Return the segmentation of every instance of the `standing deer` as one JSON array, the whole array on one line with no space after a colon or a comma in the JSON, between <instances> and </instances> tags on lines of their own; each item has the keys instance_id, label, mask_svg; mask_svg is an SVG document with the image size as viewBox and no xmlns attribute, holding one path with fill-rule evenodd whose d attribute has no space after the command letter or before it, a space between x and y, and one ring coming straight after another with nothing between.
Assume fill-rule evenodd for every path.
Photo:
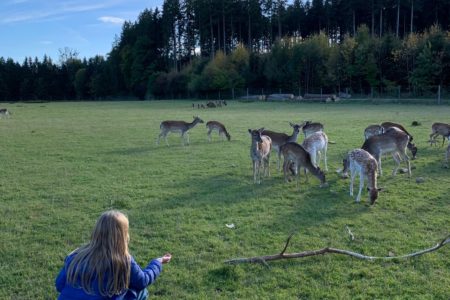
<instances>
[{"instance_id":1,"label":"standing deer","mask_svg":"<svg viewBox=\"0 0 450 300\"><path fill-rule=\"evenodd\" d=\"M308 171L319 179L322 185L324 185L326 180L325 178L325 174L321 171L319 167L315 166L312 161L311 156L302 146L298 144L293 142L289 142L281 146L281 152L283 156L284 160L283 165L283 169L285 181L288 182L288 171L292 169L292 165L293 166L295 177L296 175L296 183L298 187L300 169L303 168ZM306 176L306 181L308 179Z\"/></svg>"},{"instance_id":2,"label":"standing deer","mask_svg":"<svg viewBox=\"0 0 450 300\"><path fill-rule=\"evenodd\" d=\"M391 122L385 122L380 125L384 128L384 132L386 132L390 130L397 130L401 131L405 133L409 136L409 140L407 146L407 147L410 151L412 155L412 160L416 159L417 150L418 150L414 143L412 143L413 137L401 124L399 124Z\"/></svg>"},{"instance_id":3,"label":"standing deer","mask_svg":"<svg viewBox=\"0 0 450 300\"><path fill-rule=\"evenodd\" d=\"M384 128L380 125L369 125L364 131L364 135L366 141L369 137L376 135L379 135L384 133Z\"/></svg>"},{"instance_id":4,"label":"standing deer","mask_svg":"<svg viewBox=\"0 0 450 300\"><path fill-rule=\"evenodd\" d=\"M442 135L443 139L442 142L442 146L444 145L445 139L446 138L448 139L450 135L450 125L445 123L439 123L437 122L432 124L432 132L430 135L430 145L435 144L436 144L436 138L440 135Z\"/></svg>"},{"instance_id":5,"label":"standing deer","mask_svg":"<svg viewBox=\"0 0 450 300\"><path fill-rule=\"evenodd\" d=\"M204 123L204 121L197 116L192 117L194 118L193 122L189 123L184 121L165 121L161 122L160 127L161 132L160 133L157 140L157 144L159 144L160 138L164 137L165 140L168 147L169 145L167 140L167 136L169 132L180 132L182 140L182 144L184 147L185 143L185 140L187 140L187 144L189 144L189 138L188 131L193 128L193 127L199 123Z\"/></svg>"},{"instance_id":6,"label":"standing deer","mask_svg":"<svg viewBox=\"0 0 450 300\"><path fill-rule=\"evenodd\" d=\"M252 160L253 170L254 183L261 184L261 164L263 168L263 174L266 176L270 176L270 152L272 147L272 143L271 138L265 135L261 135L265 128L259 128L261 129L254 130L248 129L249 134L250 132L251 139L250 156Z\"/></svg>"},{"instance_id":7,"label":"standing deer","mask_svg":"<svg viewBox=\"0 0 450 300\"><path fill-rule=\"evenodd\" d=\"M316 132L323 131L324 129L324 125L320 123L316 122L306 121L303 123L302 130L303 134L304 133L305 138L312 134Z\"/></svg>"},{"instance_id":8,"label":"standing deer","mask_svg":"<svg viewBox=\"0 0 450 300\"><path fill-rule=\"evenodd\" d=\"M382 175L381 158L382 154L392 154L393 158L397 164L393 171L392 175L395 176L399 167L401 160L405 160L407 164L409 177L411 177L411 170L409 158L406 153L406 149L409 141L409 136L403 131L393 129L395 130L387 130L384 134L373 136L366 140L361 148L369 153L377 160L380 176Z\"/></svg>"},{"instance_id":9,"label":"standing deer","mask_svg":"<svg viewBox=\"0 0 450 300\"><path fill-rule=\"evenodd\" d=\"M302 126L303 125L294 124L290 122L289 125L293 128L293 132L290 136L284 133L280 133L272 131L266 130L263 131L262 134L270 137L272 141L272 146L275 151L276 151L277 155L277 169L280 170L281 165L280 160L281 162L281 158L280 147L285 144L289 142L296 142L297 140L298 135Z\"/></svg>"},{"instance_id":10,"label":"standing deer","mask_svg":"<svg viewBox=\"0 0 450 300\"><path fill-rule=\"evenodd\" d=\"M231 137L223 124L217 121L209 121L206 123L206 127L208 130L207 134L208 136L208 141L211 142L211 133L213 130L217 130L220 137L224 138L226 137L230 142Z\"/></svg>"},{"instance_id":11,"label":"standing deer","mask_svg":"<svg viewBox=\"0 0 450 300\"><path fill-rule=\"evenodd\" d=\"M368 152L362 149L356 149L349 152L346 157L343 161L344 168L343 173L346 174L349 168L351 177L350 186L350 196L353 197L353 186L355 177L357 173L359 173L360 181L358 194L356 198L356 202L360 202L362 189L363 189L365 178L367 178L368 184L369 200L371 205L373 205L378 197L378 193L381 189L377 188L377 162L375 158Z\"/></svg>"},{"instance_id":12,"label":"standing deer","mask_svg":"<svg viewBox=\"0 0 450 300\"><path fill-rule=\"evenodd\" d=\"M327 162L327 155L328 137L324 132L320 131L311 134L304 140L302 144L303 148L309 152L311 156L311 161L315 166L319 166L322 155L324 158L325 171L328 171Z\"/></svg>"},{"instance_id":13,"label":"standing deer","mask_svg":"<svg viewBox=\"0 0 450 300\"><path fill-rule=\"evenodd\" d=\"M9 118L10 114L9 110L5 108L0 108L0 118L7 117Z\"/></svg>"}]
</instances>

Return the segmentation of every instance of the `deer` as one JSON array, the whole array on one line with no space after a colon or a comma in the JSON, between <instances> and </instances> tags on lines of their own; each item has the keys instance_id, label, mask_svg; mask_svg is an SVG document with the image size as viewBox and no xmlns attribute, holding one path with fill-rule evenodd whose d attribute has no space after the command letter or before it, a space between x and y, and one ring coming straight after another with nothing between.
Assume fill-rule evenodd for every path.
<instances>
[{"instance_id":1,"label":"deer","mask_svg":"<svg viewBox=\"0 0 450 300\"><path fill-rule=\"evenodd\" d=\"M373 125L369 125L364 131L364 135L366 141L369 137L370 137L374 135L379 135L384 133L384 128L380 125L377 124Z\"/></svg>"},{"instance_id":2,"label":"deer","mask_svg":"<svg viewBox=\"0 0 450 300\"><path fill-rule=\"evenodd\" d=\"M199 123L204 123L204 121L197 116L193 116L194 120L190 123L183 121L165 121L161 122L160 127L161 132L160 133L157 140L157 144L159 145L160 139L163 136L165 140L168 147L169 145L167 139L167 137L168 133L173 132L179 132L181 133L182 143L183 147L185 144L185 140L187 140L187 144L189 144L189 138L188 131L194 127Z\"/></svg>"},{"instance_id":3,"label":"deer","mask_svg":"<svg viewBox=\"0 0 450 300\"><path fill-rule=\"evenodd\" d=\"M206 123L206 127L208 130L207 134L208 136L208 141L211 142L211 133L213 130L217 130L220 137L224 138L226 137L229 142L231 138L231 136L230 135L223 124L217 121L209 121Z\"/></svg>"},{"instance_id":4,"label":"deer","mask_svg":"<svg viewBox=\"0 0 450 300\"><path fill-rule=\"evenodd\" d=\"M381 158L382 154L392 154L393 158L396 163L396 166L393 171L391 175L395 176L402 160L406 161L408 169L408 174L411 178L411 169L409 157L406 153L406 149L409 141L409 137L404 131L393 129L391 129L380 135L373 136L366 140L361 148L369 153L377 160L378 164L379 172L380 176L382 175Z\"/></svg>"},{"instance_id":5,"label":"deer","mask_svg":"<svg viewBox=\"0 0 450 300\"><path fill-rule=\"evenodd\" d=\"M343 173L347 174L348 170L350 170L350 196L353 197L353 187L355 176L359 173L360 180L359 185L359 191L357 196L355 202L359 203L361 198L361 193L364 186L365 177L367 179L369 198L370 204L373 205L378 197L378 192L382 190L377 187L377 177L378 167L377 160L368 152L362 149L356 149L349 152L346 156L343 161L343 167L344 165Z\"/></svg>"},{"instance_id":6,"label":"deer","mask_svg":"<svg viewBox=\"0 0 450 300\"><path fill-rule=\"evenodd\" d=\"M252 160L253 172L254 183L261 184L261 165L263 168L263 172L264 176L270 176L270 153L272 146L272 141L270 137L262 134L265 128L261 128L256 130L248 129L251 139L250 156Z\"/></svg>"},{"instance_id":7,"label":"deer","mask_svg":"<svg viewBox=\"0 0 450 300\"><path fill-rule=\"evenodd\" d=\"M306 139L309 135L310 135L316 132L323 131L324 129L324 125L320 123L316 122L313 123L312 121L305 121L303 122L302 131Z\"/></svg>"},{"instance_id":8,"label":"deer","mask_svg":"<svg viewBox=\"0 0 450 300\"><path fill-rule=\"evenodd\" d=\"M324 172L318 167L313 164L310 153L307 151L300 145L294 142L289 142L281 146L280 150L282 155L284 159L283 166L284 177L286 182L290 181L289 180L288 175L288 171L293 169L293 172L296 177L296 184L298 187L300 169L303 168L308 171L320 180L321 186L325 185L326 180ZM306 182L308 181L308 177L306 175Z\"/></svg>"},{"instance_id":9,"label":"deer","mask_svg":"<svg viewBox=\"0 0 450 300\"><path fill-rule=\"evenodd\" d=\"M446 138L448 139L450 135L450 124L436 122L432 124L432 132L430 135L430 145L435 144L436 144L436 140L437 136L442 135L443 139L442 142L442 146L444 145L445 139Z\"/></svg>"},{"instance_id":10,"label":"deer","mask_svg":"<svg viewBox=\"0 0 450 300\"><path fill-rule=\"evenodd\" d=\"M277 169L280 170L281 165L280 160L281 162L281 158L280 147L285 144L289 142L296 142L297 140L298 135L302 126L303 125L300 125L289 122L290 125L293 129L293 134L289 135L282 133L266 130L263 131L262 134L270 137L272 141L272 147L278 155L277 156Z\"/></svg>"},{"instance_id":11,"label":"deer","mask_svg":"<svg viewBox=\"0 0 450 300\"><path fill-rule=\"evenodd\" d=\"M412 160L416 159L416 155L418 150L414 143L412 143L413 137L401 124L390 122L384 122L380 125L383 127L384 131L385 132L389 130L397 130L401 131L405 133L409 136L409 140L407 146L407 147L410 151L412 155Z\"/></svg>"},{"instance_id":12,"label":"deer","mask_svg":"<svg viewBox=\"0 0 450 300\"><path fill-rule=\"evenodd\" d=\"M325 171L328 171L327 162L327 157L328 137L324 132L320 131L312 134L305 138L302 144L303 148L310 153L312 162L315 166L319 166L322 154L324 158L324 167Z\"/></svg>"},{"instance_id":13,"label":"deer","mask_svg":"<svg viewBox=\"0 0 450 300\"><path fill-rule=\"evenodd\" d=\"M0 118L6 117L8 118L10 117L10 113L8 109L4 108L0 108Z\"/></svg>"}]
</instances>

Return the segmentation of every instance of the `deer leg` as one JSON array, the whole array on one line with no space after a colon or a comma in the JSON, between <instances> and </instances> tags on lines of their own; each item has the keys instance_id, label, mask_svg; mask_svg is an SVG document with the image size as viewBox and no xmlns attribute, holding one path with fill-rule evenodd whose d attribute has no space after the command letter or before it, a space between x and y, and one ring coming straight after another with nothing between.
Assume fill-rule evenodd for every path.
<instances>
[{"instance_id":1,"label":"deer leg","mask_svg":"<svg viewBox=\"0 0 450 300\"><path fill-rule=\"evenodd\" d=\"M363 171L361 168L359 172L360 176L360 179L359 190L356 200L356 202L360 202L361 197L361 193L364 185L364 176Z\"/></svg>"},{"instance_id":2,"label":"deer leg","mask_svg":"<svg viewBox=\"0 0 450 300\"><path fill-rule=\"evenodd\" d=\"M254 184L258 183L257 182L256 178L257 176L256 177L257 173L257 161L255 160L252 161L253 172Z\"/></svg>"},{"instance_id":3,"label":"deer leg","mask_svg":"<svg viewBox=\"0 0 450 300\"><path fill-rule=\"evenodd\" d=\"M209 129L207 133L209 143L210 141L211 143L211 131L213 130Z\"/></svg>"},{"instance_id":4,"label":"deer leg","mask_svg":"<svg viewBox=\"0 0 450 300\"><path fill-rule=\"evenodd\" d=\"M443 147L445 142L445 136L443 136L442 139L442 146L440 147Z\"/></svg>"},{"instance_id":5,"label":"deer leg","mask_svg":"<svg viewBox=\"0 0 450 300\"><path fill-rule=\"evenodd\" d=\"M324 159L325 171L328 171L327 160L327 145L326 145L323 152L324 156Z\"/></svg>"},{"instance_id":6,"label":"deer leg","mask_svg":"<svg viewBox=\"0 0 450 300\"><path fill-rule=\"evenodd\" d=\"M356 171L352 165L350 168L350 196L353 197L353 188L354 180L356 173Z\"/></svg>"},{"instance_id":7,"label":"deer leg","mask_svg":"<svg viewBox=\"0 0 450 300\"><path fill-rule=\"evenodd\" d=\"M382 170L381 159L381 155L379 155L377 159L378 165L380 176L382 176Z\"/></svg>"},{"instance_id":8,"label":"deer leg","mask_svg":"<svg viewBox=\"0 0 450 300\"><path fill-rule=\"evenodd\" d=\"M267 173L267 177L270 177L270 151L266 158L266 163Z\"/></svg>"}]
</instances>

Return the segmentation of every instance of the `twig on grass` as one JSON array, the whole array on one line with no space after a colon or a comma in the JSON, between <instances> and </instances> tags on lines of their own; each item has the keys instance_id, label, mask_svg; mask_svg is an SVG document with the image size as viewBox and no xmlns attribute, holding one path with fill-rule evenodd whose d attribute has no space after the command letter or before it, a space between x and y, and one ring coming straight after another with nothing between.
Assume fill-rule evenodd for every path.
<instances>
[{"instance_id":1,"label":"twig on grass","mask_svg":"<svg viewBox=\"0 0 450 300\"><path fill-rule=\"evenodd\" d=\"M385 257L369 256L354 252L330 247L328 247L316 250L306 251L295 253L286 254L285 252L290 242L291 238L293 235L292 233L288 238L285 244L284 248L279 254L262 256L253 257L247 258L241 258L233 259L225 261L226 264L254 263L262 263L267 266L267 262L270 261L283 259L300 258L311 256L321 255L331 253L340 254L354 257L359 259L366 260L381 260L402 259L409 258L422 255L426 253L432 252L437 250L450 242L450 234L433 247L416 252L400 256L391 256Z\"/></svg>"},{"instance_id":2,"label":"twig on grass","mask_svg":"<svg viewBox=\"0 0 450 300\"><path fill-rule=\"evenodd\" d=\"M352 242L355 238L354 234L352 232L348 226L349 225L344 226L346 227L346 229L350 236L350 240L351 238Z\"/></svg>"}]
</instances>

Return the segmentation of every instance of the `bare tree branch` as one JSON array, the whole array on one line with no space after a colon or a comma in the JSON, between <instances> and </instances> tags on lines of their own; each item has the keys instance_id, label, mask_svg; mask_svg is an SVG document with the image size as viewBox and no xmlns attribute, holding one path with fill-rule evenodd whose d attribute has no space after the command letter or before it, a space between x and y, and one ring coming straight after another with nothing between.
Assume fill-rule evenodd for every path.
<instances>
[{"instance_id":1,"label":"bare tree branch","mask_svg":"<svg viewBox=\"0 0 450 300\"><path fill-rule=\"evenodd\" d=\"M292 233L288 238L285 245L284 249L279 254L262 256L253 257L247 258L241 258L233 259L225 261L226 264L253 263L259 263L263 262L266 266L268 261L296 258L300 258L325 254L332 253L345 255L354 257L359 259L366 260L382 260L403 259L423 255L423 254L435 251L449 243L450 243L450 234L440 242L433 247L416 252L400 256L384 257L373 256L369 256L354 252L335 248L328 247L316 250L306 251L298 253L291 253L286 254L285 252L293 235Z\"/></svg>"}]
</instances>

